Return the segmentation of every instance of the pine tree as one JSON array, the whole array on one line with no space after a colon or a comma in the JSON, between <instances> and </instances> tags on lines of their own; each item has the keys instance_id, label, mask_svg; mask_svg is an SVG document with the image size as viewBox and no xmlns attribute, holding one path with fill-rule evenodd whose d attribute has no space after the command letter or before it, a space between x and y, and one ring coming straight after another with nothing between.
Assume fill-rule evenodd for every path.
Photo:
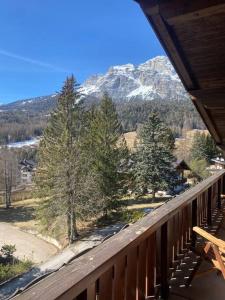
<instances>
[{"instance_id":1,"label":"pine tree","mask_svg":"<svg viewBox=\"0 0 225 300\"><path fill-rule=\"evenodd\" d=\"M154 112L149 115L148 121L143 125L140 131L139 138L139 142L136 153L135 158L135 163L134 174L135 178L136 186L140 193L146 193L148 189L152 190L153 198L154 200L156 191L161 189L165 190L172 187L175 181L175 173L173 163L175 159L173 155L174 145L174 138L173 138L170 130L164 125L155 112Z\"/></svg>"},{"instance_id":2,"label":"pine tree","mask_svg":"<svg viewBox=\"0 0 225 300\"><path fill-rule=\"evenodd\" d=\"M83 111L82 106L74 77L67 78L59 96L57 108L52 114L50 120L42 138L38 153L38 166L35 178L37 190L37 195L43 199L43 201L38 211L38 216L47 228L56 219L64 216L66 220L68 238L70 243L74 241L78 236L77 225L77 219L87 216L93 211L97 204L97 200L95 201L95 194L97 199L97 195L95 187L95 180L93 175L89 172L87 160L84 156L82 150L82 141L84 140L83 131Z\"/></svg>"},{"instance_id":3,"label":"pine tree","mask_svg":"<svg viewBox=\"0 0 225 300\"><path fill-rule=\"evenodd\" d=\"M92 161L92 168L98 179L98 185L104 205L104 211L106 214L109 210L118 208L118 198L121 194L125 185L127 165L128 152L123 134L122 133L122 128L118 118L115 106L109 96L105 93L98 108L93 108L89 114L89 138L87 138L87 148Z\"/></svg>"},{"instance_id":4,"label":"pine tree","mask_svg":"<svg viewBox=\"0 0 225 300\"><path fill-rule=\"evenodd\" d=\"M211 159L214 158L220 154L220 152L211 136L208 134L204 134L198 133L200 134L196 134L194 138L191 150L191 156L193 160L206 160L207 163L210 163Z\"/></svg>"}]
</instances>

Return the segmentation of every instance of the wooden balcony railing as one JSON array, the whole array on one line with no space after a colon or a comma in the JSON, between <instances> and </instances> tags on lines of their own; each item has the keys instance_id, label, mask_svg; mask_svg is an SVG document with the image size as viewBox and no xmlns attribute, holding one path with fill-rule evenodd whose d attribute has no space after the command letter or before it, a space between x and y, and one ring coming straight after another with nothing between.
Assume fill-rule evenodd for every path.
<instances>
[{"instance_id":1,"label":"wooden balcony railing","mask_svg":"<svg viewBox=\"0 0 225 300\"><path fill-rule=\"evenodd\" d=\"M159 293L163 299L167 299L169 292L169 285L170 269L174 261L178 260L180 253L195 243L196 237L191 228L196 225L201 226L205 221L210 225L212 221L212 213L214 209L221 207L221 194L224 193L225 181L225 169L212 176L181 195L168 202L133 225L122 231L99 246L90 251L55 273L46 278L14 298L18 300L48 300L52 299L87 300L134 300L155 299Z\"/></svg>"}]
</instances>

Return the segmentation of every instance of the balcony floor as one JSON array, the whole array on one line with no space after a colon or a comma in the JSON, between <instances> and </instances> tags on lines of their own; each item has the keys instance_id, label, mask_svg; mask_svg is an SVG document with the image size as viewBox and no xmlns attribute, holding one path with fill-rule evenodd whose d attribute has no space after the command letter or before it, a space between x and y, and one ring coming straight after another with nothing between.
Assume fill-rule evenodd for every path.
<instances>
[{"instance_id":1,"label":"balcony floor","mask_svg":"<svg viewBox=\"0 0 225 300\"><path fill-rule=\"evenodd\" d=\"M217 271L213 271L207 274L203 274L200 276L196 276L192 282L191 286L189 288L181 287L172 291L175 293L178 295L171 294L169 300L180 300L184 299L195 300L225 300L225 281L221 275L217 275ZM210 264L206 262L203 262L199 272L209 269ZM218 235L221 239L225 240L225 230L220 230Z\"/></svg>"}]
</instances>

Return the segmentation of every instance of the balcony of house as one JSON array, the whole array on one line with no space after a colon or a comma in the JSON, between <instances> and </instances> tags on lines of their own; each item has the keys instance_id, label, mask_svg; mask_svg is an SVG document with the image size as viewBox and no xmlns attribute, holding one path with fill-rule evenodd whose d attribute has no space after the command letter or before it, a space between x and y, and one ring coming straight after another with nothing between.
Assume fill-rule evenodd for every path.
<instances>
[{"instance_id":1,"label":"balcony of house","mask_svg":"<svg viewBox=\"0 0 225 300\"><path fill-rule=\"evenodd\" d=\"M41 300L63 299L84 300L129 300L162 299L215 299L220 300L224 299L225 289L224 278L217 272L206 273L199 278L196 274L191 282L194 273L195 267L199 265L199 270L209 268L205 262L201 263L201 257L194 251L205 241L192 230L195 225L215 235L220 234L225 235L223 231L223 214L225 207L222 196L225 192L225 170L221 170L191 189L169 201L139 221L107 240L102 244L76 259L58 271L52 274L29 288L13 299L20 300Z\"/></svg>"}]
</instances>

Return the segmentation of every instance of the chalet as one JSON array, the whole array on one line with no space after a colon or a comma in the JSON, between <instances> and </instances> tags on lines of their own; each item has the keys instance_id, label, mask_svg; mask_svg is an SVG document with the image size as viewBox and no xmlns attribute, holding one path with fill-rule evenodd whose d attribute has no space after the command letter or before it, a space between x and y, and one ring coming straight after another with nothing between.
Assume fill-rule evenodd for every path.
<instances>
[{"instance_id":1,"label":"chalet","mask_svg":"<svg viewBox=\"0 0 225 300\"><path fill-rule=\"evenodd\" d=\"M225 161L223 157L218 157L213 159L212 158L210 166L206 169L208 170L210 174L214 174L219 171L223 169L225 169Z\"/></svg>"},{"instance_id":2,"label":"chalet","mask_svg":"<svg viewBox=\"0 0 225 300\"><path fill-rule=\"evenodd\" d=\"M23 185L27 185L32 184L32 180L34 172L36 168L36 163L34 161L30 160L23 159L19 164L20 174L20 184Z\"/></svg>"},{"instance_id":3,"label":"chalet","mask_svg":"<svg viewBox=\"0 0 225 300\"><path fill-rule=\"evenodd\" d=\"M184 160L179 160L175 162L174 163L174 167L176 171L177 175L177 183L174 189L174 192L177 193L178 193L184 190L188 185L187 180L188 176L191 172L191 170L190 168Z\"/></svg>"},{"instance_id":4,"label":"chalet","mask_svg":"<svg viewBox=\"0 0 225 300\"><path fill-rule=\"evenodd\" d=\"M186 178L185 173L190 172L191 172L191 170L187 163L183 160L179 160L174 163L174 167L176 170L178 174L178 178L182 181L181 182L185 183L186 182Z\"/></svg>"},{"instance_id":5,"label":"chalet","mask_svg":"<svg viewBox=\"0 0 225 300\"><path fill-rule=\"evenodd\" d=\"M212 236L211 240L218 244L214 247L219 254L217 258L213 255L217 272L210 273L195 278L190 285L194 275L194 267L200 265L202 258L196 255L196 249L200 246L205 244L197 233L196 226L206 229L216 235L225 212L223 196L225 192L225 170L221 169L213 175L162 206L153 212L106 241L49 276L41 280L14 298L18 300L51 300L55 299L82 300L132 300L165 299L221 300L225 299L225 276L220 275L225 269L221 254L225 250L217 245L224 245L221 240ZM190 96L192 101L210 133L219 147L225 152L225 19L225 0L136 0L139 4L151 26L154 30Z\"/></svg>"}]
</instances>

